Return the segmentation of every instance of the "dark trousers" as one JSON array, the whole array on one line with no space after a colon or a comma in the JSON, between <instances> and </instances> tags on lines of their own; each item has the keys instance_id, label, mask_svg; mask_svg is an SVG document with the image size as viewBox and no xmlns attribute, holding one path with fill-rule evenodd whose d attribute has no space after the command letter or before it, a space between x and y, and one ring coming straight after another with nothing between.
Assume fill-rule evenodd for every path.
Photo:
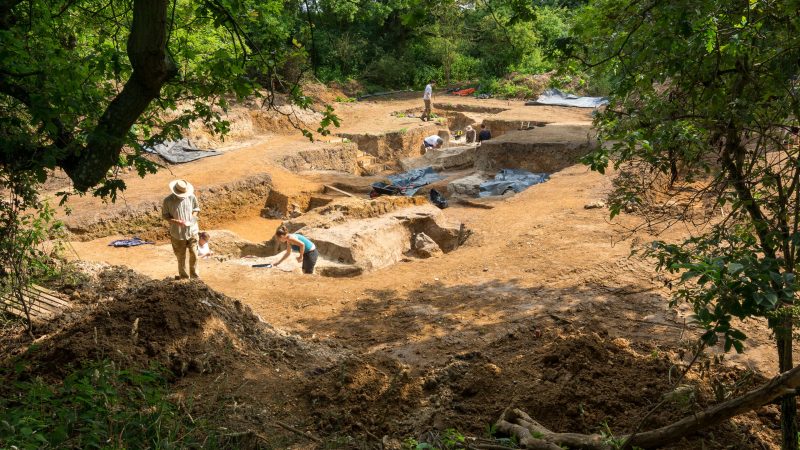
<instances>
[{"instance_id":1,"label":"dark trousers","mask_svg":"<svg viewBox=\"0 0 800 450\"><path fill-rule=\"evenodd\" d=\"M319 254L316 248L312 251L304 253L303 257L302 268L303 273L308 274L312 274L314 270L315 265L316 265Z\"/></svg>"}]
</instances>

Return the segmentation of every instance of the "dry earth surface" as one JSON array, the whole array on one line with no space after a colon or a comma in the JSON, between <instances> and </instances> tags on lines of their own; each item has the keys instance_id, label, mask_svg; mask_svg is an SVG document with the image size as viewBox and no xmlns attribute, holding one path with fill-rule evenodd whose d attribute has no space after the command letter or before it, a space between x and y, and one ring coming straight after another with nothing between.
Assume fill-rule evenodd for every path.
<instances>
[{"instance_id":1,"label":"dry earth surface","mask_svg":"<svg viewBox=\"0 0 800 450\"><path fill-rule=\"evenodd\" d=\"M654 239L645 231L627 232L642 222L634 213L609 221L607 208L585 209L584 205L606 199L614 174L602 176L576 164L552 174L551 179L515 195L480 203L492 209L457 204L443 211L447 219L464 224L471 234L459 248L430 259L411 258L352 277L305 276L295 270L259 269L225 256L200 261L202 283L171 281L177 267L159 220L140 221L141 211L157 209L171 179L178 177L191 181L201 193L203 229L228 230L255 244L270 240L280 218L262 218L263 211L278 206L277 193L289 199L282 213L291 213L291 202L306 202L297 214L312 206L316 195L326 202L323 184L346 186L359 195L376 177L321 170L289 171L278 162L295 153L348 145L337 137L322 137L313 143L290 131L266 129L227 144L224 155L170 167L143 179L125 173L128 189L119 203L107 205L92 197L73 198L66 220L76 231L68 247L69 258L82 261L88 278L58 286L78 305L74 311L37 330L45 336L37 357L43 372L57 376L66 364L101 355L143 365L156 360L176 372L174 388L198 416L212 417L231 430L254 432L239 444L243 447L292 448L396 448L408 437L435 442L444 430L454 428L467 435L481 437L507 406L519 407L553 430L592 433L608 428L615 433L630 432L673 385L677 375L689 361L698 332L687 322L685 309L669 310L667 278L654 272L650 262L630 257L632 248ZM776 358L764 323L743 323L750 336L744 355L728 355L722 363L708 355L682 381L694 388L688 402L672 402L649 417L643 429L658 427L716 402L715 391L730 397L775 374ZM590 111L575 108L527 107L518 101L464 99L442 95L434 103L454 103L474 123L523 123L589 125ZM407 115L422 103L414 96L335 105L346 133L408 133L431 126ZM771 405L732 420L670 448L777 448L777 406ZM157 243L128 249L108 247L108 242L135 232ZM21 352L25 339L5 336L5 356ZM320 444L275 425L279 420L324 440ZM674 227L658 237L675 241L693 230ZM218 191L219 186L255 178L244 190ZM140 317L137 340L130 341L130 327Z\"/></svg>"}]
</instances>

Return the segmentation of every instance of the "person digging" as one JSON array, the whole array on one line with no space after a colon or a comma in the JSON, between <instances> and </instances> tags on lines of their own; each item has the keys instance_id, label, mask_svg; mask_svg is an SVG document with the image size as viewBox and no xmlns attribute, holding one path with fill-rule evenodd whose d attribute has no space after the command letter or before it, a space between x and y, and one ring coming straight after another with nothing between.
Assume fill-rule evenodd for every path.
<instances>
[{"instance_id":1,"label":"person digging","mask_svg":"<svg viewBox=\"0 0 800 450\"><path fill-rule=\"evenodd\" d=\"M195 195L193 186L185 180L180 179L170 182L169 187L172 193L163 200L162 209L162 218L168 221L171 242L173 250L178 262L179 275L175 279L199 278L197 267L199 231L198 222L198 216L200 209L198 201ZM189 272L186 271L186 255L189 251Z\"/></svg>"},{"instance_id":2,"label":"person digging","mask_svg":"<svg viewBox=\"0 0 800 450\"><path fill-rule=\"evenodd\" d=\"M282 225L276 230L276 236L279 241L287 244L287 248L285 253L279 261L273 265L276 267L291 255L292 250L298 251L299 255L296 260L302 264L303 273L308 274L313 274L314 268L316 264L319 254L314 243L304 236L298 233L289 233L286 227Z\"/></svg>"}]
</instances>

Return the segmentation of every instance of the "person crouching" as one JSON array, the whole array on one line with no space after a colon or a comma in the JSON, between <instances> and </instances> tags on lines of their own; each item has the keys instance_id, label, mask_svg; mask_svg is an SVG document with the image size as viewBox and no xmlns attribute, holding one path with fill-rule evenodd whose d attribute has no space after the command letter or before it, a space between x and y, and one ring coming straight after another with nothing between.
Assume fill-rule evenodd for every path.
<instances>
[{"instance_id":1,"label":"person crouching","mask_svg":"<svg viewBox=\"0 0 800 450\"><path fill-rule=\"evenodd\" d=\"M421 150L422 155L426 154L428 150L433 149L438 149L442 147L444 143L444 139L438 135L432 135L423 139Z\"/></svg>"},{"instance_id":2,"label":"person crouching","mask_svg":"<svg viewBox=\"0 0 800 450\"><path fill-rule=\"evenodd\" d=\"M296 260L302 264L303 273L312 275L319 255L315 245L306 237L298 233L288 233L286 226L282 225L276 230L276 236L279 241L287 244L286 252L280 260L273 265L277 266L285 260L291 255L292 250L298 251L299 255Z\"/></svg>"}]
</instances>

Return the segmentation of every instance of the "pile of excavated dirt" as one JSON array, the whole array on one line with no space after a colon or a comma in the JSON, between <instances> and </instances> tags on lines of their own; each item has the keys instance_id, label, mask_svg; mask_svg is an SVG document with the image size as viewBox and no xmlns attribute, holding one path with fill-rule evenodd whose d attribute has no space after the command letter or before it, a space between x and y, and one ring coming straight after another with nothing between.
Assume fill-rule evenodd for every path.
<instances>
[{"instance_id":1,"label":"pile of excavated dirt","mask_svg":"<svg viewBox=\"0 0 800 450\"><path fill-rule=\"evenodd\" d=\"M286 367L295 356L309 363L323 364L329 362L323 348L313 349L305 343L271 327L240 302L213 291L201 282L152 280L124 268L99 266L80 281L64 288L76 305L52 322L38 324L33 331L38 337L35 348L24 357L33 363L32 370L38 374L62 375L71 367L87 361L109 359L125 367L148 368L155 362L180 377L193 373L221 373L244 360L256 360L260 363ZM12 351L1 356L11 356L16 352Z\"/></svg>"},{"instance_id":2,"label":"pile of excavated dirt","mask_svg":"<svg viewBox=\"0 0 800 450\"><path fill-rule=\"evenodd\" d=\"M203 418L232 433L259 438L240 441L239 448L323 448L335 444L349 448L397 448L408 437L431 441L449 427L471 436L483 436L505 407L519 407L554 431L592 433L610 430L616 434L632 431L666 392L674 391L676 377L690 356L684 350L614 338L600 326L590 331L554 318L509 320L502 333L486 333L466 351L455 351L445 342L417 360L394 356L391 351L376 351L371 347L389 336L361 335L364 326L347 327L355 335L346 339L323 339L315 334L302 338L284 333L263 322L238 301L211 290L202 283L147 279L121 267L88 266L89 273L57 287L80 303L77 307L53 322L36 327L37 345L0 349L0 365L28 362L28 374L59 380L72 366L99 359L111 359L123 367L151 367L155 362L172 370L174 399L196 418ZM760 378L711 362L698 364L682 382L681 393L649 417L642 429L652 429L715 404L717 393L734 397L764 381ZM667 448L677 449L776 448L777 406L769 405ZM415 315L410 311L395 318L385 334L422 336L421 331L405 323L403 316L413 323ZM285 428L279 422L318 438L319 444ZM366 303L363 314L373 314ZM374 295L391 302L377 291Z\"/></svg>"},{"instance_id":3,"label":"pile of excavated dirt","mask_svg":"<svg viewBox=\"0 0 800 450\"><path fill-rule=\"evenodd\" d=\"M321 430L331 433L371 433L378 436L414 436L423 442L451 427L471 436L483 436L506 407L520 408L551 430L561 432L622 434L632 432L667 392L675 391L674 381L680 372L675 349L642 346L635 348L623 338L611 339L604 330L589 333L556 326L544 329L519 323L505 335L472 351L452 355L420 371L391 359L349 360L318 380L308 395ZM765 381L722 366L714 366L709 369L692 370L676 392L681 392L652 414L642 425L643 431L669 424L715 404L715 389L727 388L726 395L739 395ZM713 429L665 447L671 449L776 448L777 406L769 405L756 411L740 416Z\"/></svg>"}]
</instances>

